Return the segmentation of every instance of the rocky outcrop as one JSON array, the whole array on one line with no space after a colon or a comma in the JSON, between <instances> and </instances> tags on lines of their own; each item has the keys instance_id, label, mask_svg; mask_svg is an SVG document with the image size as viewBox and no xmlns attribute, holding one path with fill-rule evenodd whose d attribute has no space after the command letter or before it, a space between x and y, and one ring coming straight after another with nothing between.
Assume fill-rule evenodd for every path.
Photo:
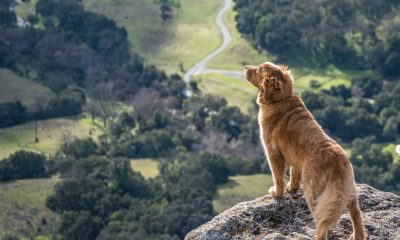
<instances>
[{"instance_id":1,"label":"rocky outcrop","mask_svg":"<svg viewBox=\"0 0 400 240\"><path fill-rule=\"evenodd\" d=\"M301 192L293 195L286 194L282 199L274 199L269 195L264 196L251 201L240 203L215 217L209 222L192 231L186 236L185 240L216 240L239 239L274 239L278 240L285 239L312 239L315 233L315 224ZM368 239L400 239L400 197L392 193L383 192L375 189L367 185L359 184L357 188L359 194L360 206L363 212L363 217L368 236ZM346 211L342 216L336 227L330 232L329 239L348 239L352 231L352 225L348 214Z\"/></svg>"}]
</instances>

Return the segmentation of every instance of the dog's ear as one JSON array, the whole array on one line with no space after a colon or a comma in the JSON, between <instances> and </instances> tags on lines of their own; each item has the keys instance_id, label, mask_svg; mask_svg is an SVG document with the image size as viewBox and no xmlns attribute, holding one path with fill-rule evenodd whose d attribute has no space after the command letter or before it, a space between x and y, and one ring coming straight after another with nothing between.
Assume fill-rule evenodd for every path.
<instances>
[{"instance_id":1,"label":"dog's ear","mask_svg":"<svg viewBox=\"0 0 400 240\"><path fill-rule=\"evenodd\" d=\"M285 81L285 78L283 70L279 67L280 68L274 68L269 72L269 76L270 80L275 81Z\"/></svg>"},{"instance_id":2,"label":"dog's ear","mask_svg":"<svg viewBox=\"0 0 400 240\"><path fill-rule=\"evenodd\" d=\"M266 102L278 100L282 98L282 96L286 96L288 91L291 91L293 82L293 78L291 73L287 66L282 65L276 66L276 65L269 69L268 68L268 73L262 81L260 91L260 100Z\"/></svg>"},{"instance_id":3,"label":"dog's ear","mask_svg":"<svg viewBox=\"0 0 400 240\"><path fill-rule=\"evenodd\" d=\"M283 65L278 65L279 69L281 73L281 77L283 81L287 82L291 82L293 85L294 80L293 75L291 72L291 70L287 67L289 66Z\"/></svg>"}]
</instances>

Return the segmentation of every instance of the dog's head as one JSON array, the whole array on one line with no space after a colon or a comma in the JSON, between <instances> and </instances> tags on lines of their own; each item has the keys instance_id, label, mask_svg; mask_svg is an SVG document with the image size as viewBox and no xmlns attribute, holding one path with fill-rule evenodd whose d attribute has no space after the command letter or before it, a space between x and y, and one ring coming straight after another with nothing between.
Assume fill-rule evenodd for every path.
<instances>
[{"instance_id":1,"label":"dog's head","mask_svg":"<svg viewBox=\"0 0 400 240\"><path fill-rule=\"evenodd\" d=\"M248 65L245 68L245 75L247 80L259 89L259 95L257 101L260 104L264 104L279 101L285 98L292 96L293 92L293 77L290 71L287 66L280 65L276 65L270 62L266 62L258 66L254 66Z\"/></svg>"}]
</instances>

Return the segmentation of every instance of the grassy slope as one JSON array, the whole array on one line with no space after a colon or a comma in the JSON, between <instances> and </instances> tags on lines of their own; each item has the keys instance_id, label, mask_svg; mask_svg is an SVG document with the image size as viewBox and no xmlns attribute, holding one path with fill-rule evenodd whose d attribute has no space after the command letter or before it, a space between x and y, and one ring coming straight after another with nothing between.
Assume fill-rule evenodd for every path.
<instances>
[{"instance_id":1,"label":"grassy slope","mask_svg":"<svg viewBox=\"0 0 400 240\"><path fill-rule=\"evenodd\" d=\"M258 197L262 196L266 194L269 187L273 185L271 176L264 174L258 174L254 175L236 176L231 177L228 183L223 185L218 188L217 196L215 198L213 202L214 209L218 214L229 208L240 202L251 200Z\"/></svg>"},{"instance_id":2,"label":"grassy slope","mask_svg":"<svg viewBox=\"0 0 400 240\"><path fill-rule=\"evenodd\" d=\"M253 100L257 94L256 88L253 87L245 81L243 81L222 75L216 74L209 74L205 75L201 75L196 77L197 81L202 92L207 93L218 95L223 95L227 99L228 105L238 106L243 112L247 113L252 104Z\"/></svg>"},{"instance_id":3,"label":"grassy slope","mask_svg":"<svg viewBox=\"0 0 400 240\"><path fill-rule=\"evenodd\" d=\"M135 160L131 160L131 166L133 170L139 172L147 179L157 177L155 176L159 175L158 162L154 160L150 159L133 159Z\"/></svg>"},{"instance_id":4,"label":"grassy slope","mask_svg":"<svg viewBox=\"0 0 400 240\"><path fill-rule=\"evenodd\" d=\"M38 0L31 0L24 3L19 4L15 7L15 11L18 16L25 20L26 20L29 15L35 15L35 10L34 6L35 6Z\"/></svg>"},{"instance_id":5,"label":"grassy slope","mask_svg":"<svg viewBox=\"0 0 400 240\"><path fill-rule=\"evenodd\" d=\"M7 128L0 129L0 159L2 159L14 152L21 149L38 151L50 154L55 153L61 143L76 138L92 137L96 139L103 131L100 127L100 123L92 124L90 119L82 118L70 117L72 118L58 118L38 121L38 132L39 142L34 144L34 129L35 123L31 122ZM92 129L92 135L89 134L90 129Z\"/></svg>"},{"instance_id":6,"label":"grassy slope","mask_svg":"<svg viewBox=\"0 0 400 240\"><path fill-rule=\"evenodd\" d=\"M51 179L21 180L5 183L0 183L0 239L3 234L11 234L28 237L30 236L40 235L49 237L56 230L59 219L57 215L45 207L46 198L50 195L58 179L55 178ZM31 235L30 234L37 232L35 233L37 234ZM41 232L38 234L39 228Z\"/></svg>"},{"instance_id":7,"label":"grassy slope","mask_svg":"<svg viewBox=\"0 0 400 240\"><path fill-rule=\"evenodd\" d=\"M7 69L0 68L0 103L5 102L19 100L25 105L29 107L36 104L38 102L42 102L49 98L53 95L51 90L33 81L19 76L15 73Z\"/></svg>"},{"instance_id":8,"label":"grassy slope","mask_svg":"<svg viewBox=\"0 0 400 240\"><path fill-rule=\"evenodd\" d=\"M295 87L300 90L310 89L310 81L314 80L318 81L321 85L320 89L328 89L333 86L336 86L342 84L346 86L350 86L351 79L361 76L366 73L362 71L357 71L341 70L334 66L330 65L330 66L323 68L319 69L311 68L294 68L293 71L295 79Z\"/></svg>"},{"instance_id":9,"label":"grassy slope","mask_svg":"<svg viewBox=\"0 0 400 240\"><path fill-rule=\"evenodd\" d=\"M172 21L164 22L160 19L160 14L159 5L155 4L153 0L135 0L137 1L123 0L106 1L98 0L84 0L85 5L88 10L101 13L112 19L116 20L118 24L125 27L128 31L129 37L134 49L144 56L148 63L154 64L170 73L179 72L179 64L183 63L185 68L187 69L219 45L221 38L214 23L214 17L218 10L222 5L223 1L207 0L192 1L190 0L180 0L180 8L176 12L176 16Z\"/></svg>"},{"instance_id":10,"label":"grassy slope","mask_svg":"<svg viewBox=\"0 0 400 240\"><path fill-rule=\"evenodd\" d=\"M232 8L224 17L225 24L226 24L232 35L232 41L229 47L220 55L211 61L208 65L209 68L242 71L244 70L244 66L248 64L256 65L266 61L272 61L272 56L270 56L266 53L260 53L255 50L246 39L241 36L236 27L235 17L237 14Z\"/></svg>"},{"instance_id":11,"label":"grassy slope","mask_svg":"<svg viewBox=\"0 0 400 240\"><path fill-rule=\"evenodd\" d=\"M214 69L221 69L239 71L243 71L243 66L247 64L257 64L271 59L266 53L259 53L251 46L247 40L243 38L237 30L235 20L236 12L232 9L225 15L224 19L227 26L231 32L232 36L232 42L226 50L222 54L218 56L209 63L207 67ZM234 105L239 107L244 112L248 112L249 107L251 107L253 99L256 97L256 89L245 81L241 81L231 77L217 74L198 75L198 81L200 89L204 92L224 96L227 100L229 105Z\"/></svg>"}]
</instances>

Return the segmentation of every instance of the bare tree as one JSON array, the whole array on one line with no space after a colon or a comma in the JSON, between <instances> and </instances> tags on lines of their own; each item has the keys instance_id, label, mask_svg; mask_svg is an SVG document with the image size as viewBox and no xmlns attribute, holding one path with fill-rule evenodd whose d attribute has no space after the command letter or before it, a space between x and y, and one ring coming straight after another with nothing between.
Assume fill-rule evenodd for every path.
<instances>
[{"instance_id":1,"label":"bare tree","mask_svg":"<svg viewBox=\"0 0 400 240\"><path fill-rule=\"evenodd\" d=\"M87 104L85 107L90 114L94 123L95 117L99 117L102 119L104 127L106 127L108 118L114 116L116 112L112 108L111 102L112 98L113 83L106 83L102 84L99 84L95 87L87 91L88 99Z\"/></svg>"}]
</instances>

